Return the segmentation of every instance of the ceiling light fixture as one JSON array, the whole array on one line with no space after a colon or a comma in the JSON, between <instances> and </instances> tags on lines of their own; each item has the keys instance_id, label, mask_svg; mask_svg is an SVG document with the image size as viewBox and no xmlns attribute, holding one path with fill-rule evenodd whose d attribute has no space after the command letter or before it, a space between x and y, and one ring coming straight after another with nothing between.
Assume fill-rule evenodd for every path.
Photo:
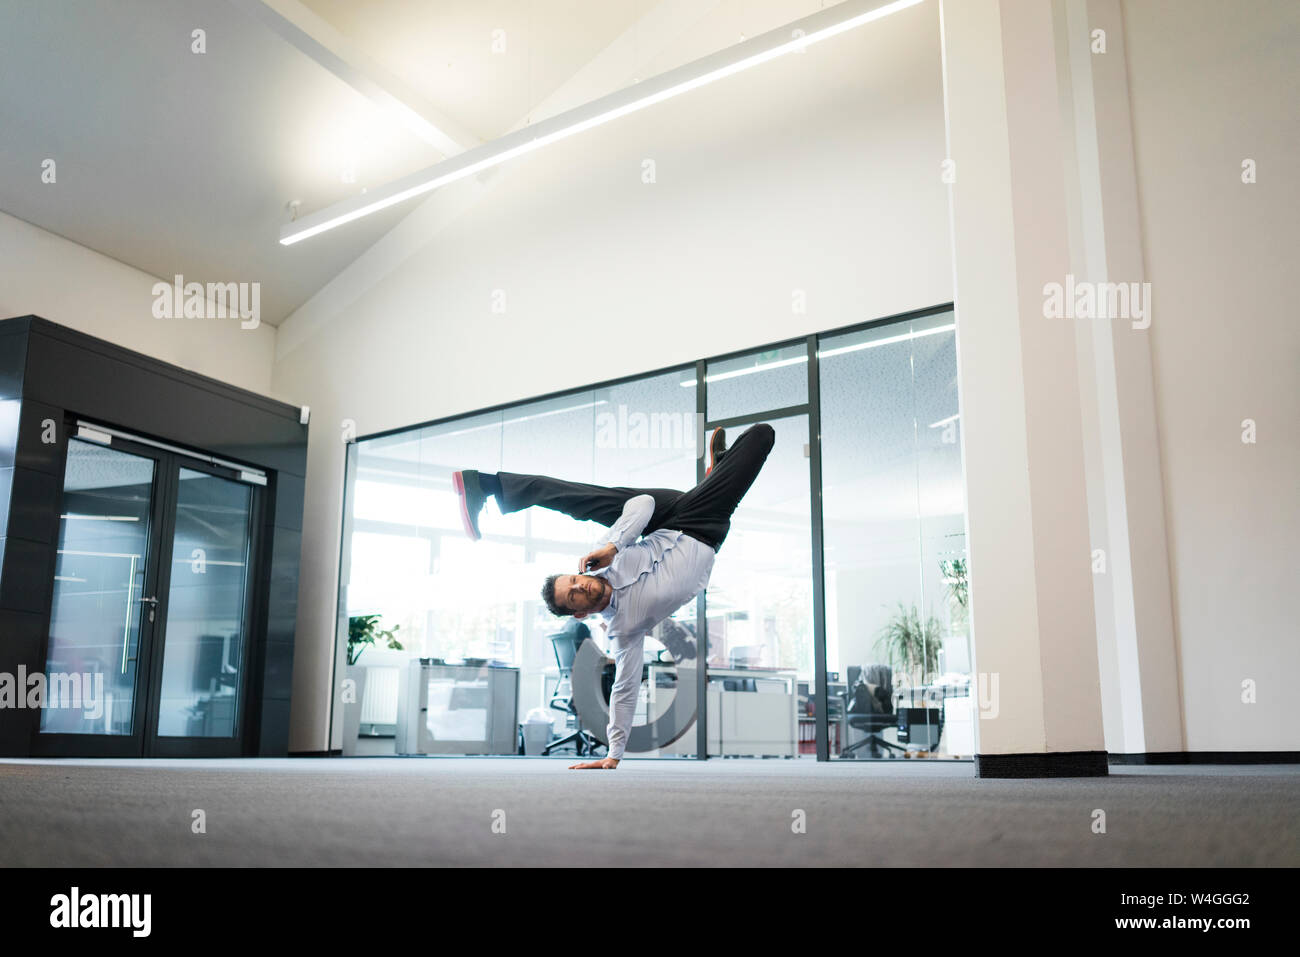
<instances>
[{"instance_id":1,"label":"ceiling light fixture","mask_svg":"<svg viewBox=\"0 0 1300 957\"><path fill-rule=\"evenodd\" d=\"M956 323L952 323L921 330L824 350L818 349L819 360L844 354L915 339L954 330ZM706 374L705 381L709 383L778 368L807 362L807 355L802 355L794 357L712 374ZM693 378L679 383L683 387L694 387L697 380Z\"/></svg>"},{"instance_id":2,"label":"ceiling light fixture","mask_svg":"<svg viewBox=\"0 0 1300 957\"><path fill-rule=\"evenodd\" d=\"M917 4L923 0L896 0L882 5L879 0L845 0L835 6L568 111L513 132L361 196L353 197L282 226L280 244L290 245L472 175L549 144L826 39Z\"/></svg>"}]
</instances>

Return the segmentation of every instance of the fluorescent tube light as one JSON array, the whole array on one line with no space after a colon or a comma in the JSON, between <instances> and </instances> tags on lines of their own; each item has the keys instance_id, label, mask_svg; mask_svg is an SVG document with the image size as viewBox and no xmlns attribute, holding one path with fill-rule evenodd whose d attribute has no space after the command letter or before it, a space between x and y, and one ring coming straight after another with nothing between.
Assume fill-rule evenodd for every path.
<instances>
[{"instance_id":1,"label":"fluorescent tube light","mask_svg":"<svg viewBox=\"0 0 1300 957\"><path fill-rule=\"evenodd\" d=\"M290 245L497 165L541 147L718 80L922 2L918 0L897 0L882 5L878 0L845 0L837 5L685 65L514 132L387 185L333 205L282 227L280 244Z\"/></svg>"},{"instance_id":2,"label":"fluorescent tube light","mask_svg":"<svg viewBox=\"0 0 1300 957\"><path fill-rule=\"evenodd\" d=\"M545 417L592 408L608 404L607 399L598 399L593 401L565 407L485 423L445 432L438 432L433 438L441 439L533 420ZM417 435L397 443L398 447L419 442L423 439ZM378 467L366 463L363 467L373 473ZM380 441L375 439L362 439L365 443ZM381 446L382 449L390 446Z\"/></svg>"},{"instance_id":3,"label":"fluorescent tube light","mask_svg":"<svg viewBox=\"0 0 1300 957\"><path fill-rule=\"evenodd\" d=\"M435 438L443 438L465 434L476 431L529 421L545 417L573 412L608 404L608 400L598 399L593 401L565 407L504 419L500 422L493 422L452 431L437 433Z\"/></svg>"},{"instance_id":4,"label":"fluorescent tube light","mask_svg":"<svg viewBox=\"0 0 1300 957\"><path fill-rule=\"evenodd\" d=\"M911 332L827 350L818 350L819 360L830 357L936 334L955 329L955 324L948 324L919 331ZM804 355L755 366L706 375L705 379L707 383L770 370L776 368L806 362L808 357ZM697 380L692 379L679 383L683 387L694 387Z\"/></svg>"},{"instance_id":5,"label":"fluorescent tube light","mask_svg":"<svg viewBox=\"0 0 1300 957\"><path fill-rule=\"evenodd\" d=\"M863 349L876 347L919 338L954 330L955 323L918 331L914 331L893 336L826 350L818 350L818 359L859 351Z\"/></svg>"},{"instance_id":6,"label":"fluorescent tube light","mask_svg":"<svg viewBox=\"0 0 1300 957\"><path fill-rule=\"evenodd\" d=\"M121 522L138 522L140 518L133 516L93 515L86 514L69 513L59 516L64 520L79 520L98 521Z\"/></svg>"}]
</instances>

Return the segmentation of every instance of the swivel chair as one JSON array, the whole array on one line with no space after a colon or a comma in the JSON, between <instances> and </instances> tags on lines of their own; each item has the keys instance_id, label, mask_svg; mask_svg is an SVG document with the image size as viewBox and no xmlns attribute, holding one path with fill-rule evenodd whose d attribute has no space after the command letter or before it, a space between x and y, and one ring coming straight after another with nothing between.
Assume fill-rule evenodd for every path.
<instances>
[{"instance_id":1,"label":"swivel chair","mask_svg":"<svg viewBox=\"0 0 1300 957\"><path fill-rule=\"evenodd\" d=\"M606 747L582 728L582 721L573 702L572 685L572 666L581 643L591 637L587 624L572 618L560 632L550 636L560 675L560 679L547 706L572 716L576 724L575 730L547 744L541 754L548 755L554 750L572 744L578 756Z\"/></svg>"},{"instance_id":2,"label":"swivel chair","mask_svg":"<svg viewBox=\"0 0 1300 957\"><path fill-rule=\"evenodd\" d=\"M839 757L852 757L861 748L869 748L869 756L878 758L889 752L881 749L893 749L905 754L906 748L883 738L879 732L896 724L898 718L893 705L892 669L887 665L875 664L862 669L852 665L848 669L848 691L846 695L846 716L849 727L868 732L867 736L842 750Z\"/></svg>"}]
</instances>

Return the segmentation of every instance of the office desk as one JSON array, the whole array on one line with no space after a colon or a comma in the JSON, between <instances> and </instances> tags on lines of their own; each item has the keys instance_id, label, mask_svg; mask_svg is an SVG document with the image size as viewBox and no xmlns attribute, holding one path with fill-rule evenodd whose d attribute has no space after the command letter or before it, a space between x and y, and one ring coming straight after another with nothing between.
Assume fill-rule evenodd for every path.
<instances>
[{"instance_id":1,"label":"office desk","mask_svg":"<svg viewBox=\"0 0 1300 957\"><path fill-rule=\"evenodd\" d=\"M902 707L942 709L943 734L935 753L945 753L958 756L973 755L975 749L974 738L974 699L971 695L969 686L964 684L933 684L913 686L894 690L895 711Z\"/></svg>"},{"instance_id":2,"label":"office desk","mask_svg":"<svg viewBox=\"0 0 1300 957\"><path fill-rule=\"evenodd\" d=\"M397 754L515 754L518 750L518 711L519 669L487 666L435 664L427 660L416 659L409 662L403 669L398 691L398 715L395 748Z\"/></svg>"},{"instance_id":3,"label":"office desk","mask_svg":"<svg viewBox=\"0 0 1300 957\"><path fill-rule=\"evenodd\" d=\"M551 698L558 690L561 683L564 679L557 667L552 665L541 670L538 676L540 683L540 702L543 707L547 707ZM554 690L550 689L554 682Z\"/></svg>"},{"instance_id":4,"label":"office desk","mask_svg":"<svg viewBox=\"0 0 1300 957\"><path fill-rule=\"evenodd\" d=\"M708 751L709 756L773 756L794 757L798 755L797 672L792 669L722 668L709 667L707 671ZM696 735L692 729L668 747L659 749L661 753L694 754L697 749ZM722 682L727 679L754 680L758 691L723 690ZM651 682L647 707L654 708L654 696L659 684L657 680ZM653 662L650 667L652 676L659 669L672 668L671 663ZM695 687L685 692L695 694ZM674 693L683 693L679 687Z\"/></svg>"}]
</instances>

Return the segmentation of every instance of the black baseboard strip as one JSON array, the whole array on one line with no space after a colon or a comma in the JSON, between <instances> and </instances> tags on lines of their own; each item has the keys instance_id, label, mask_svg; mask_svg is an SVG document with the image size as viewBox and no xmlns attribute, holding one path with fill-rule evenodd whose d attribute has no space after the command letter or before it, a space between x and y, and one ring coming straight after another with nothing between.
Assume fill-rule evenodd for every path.
<instances>
[{"instance_id":1,"label":"black baseboard strip","mask_svg":"<svg viewBox=\"0 0 1300 957\"><path fill-rule=\"evenodd\" d=\"M1106 751L1022 753L1014 754L976 754L974 760L976 777L1002 778L1081 777L1107 776L1109 772Z\"/></svg>"},{"instance_id":2,"label":"black baseboard strip","mask_svg":"<svg viewBox=\"0 0 1300 957\"><path fill-rule=\"evenodd\" d=\"M977 777L1000 777L1013 778L1107 776L1109 765L1185 765L1208 764L1240 765L1300 763L1300 751L1169 752L1135 753L1096 752L1067 752L975 755L974 762ZM328 751L304 751L288 752L289 757L324 758L341 756L341 748ZM443 755L457 758L463 755Z\"/></svg>"},{"instance_id":3,"label":"black baseboard strip","mask_svg":"<svg viewBox=\"0 0 1300 957\"><path fill-rule=\"evenodd\" d=\"M1109 753L1108 757L1110 764L1125 765L1171 765L1216 764L1241 765L1254 764L1289 764L1300 763L1300 751L1205 751L1193 752Z\"/></svg>"}]
</instances>

